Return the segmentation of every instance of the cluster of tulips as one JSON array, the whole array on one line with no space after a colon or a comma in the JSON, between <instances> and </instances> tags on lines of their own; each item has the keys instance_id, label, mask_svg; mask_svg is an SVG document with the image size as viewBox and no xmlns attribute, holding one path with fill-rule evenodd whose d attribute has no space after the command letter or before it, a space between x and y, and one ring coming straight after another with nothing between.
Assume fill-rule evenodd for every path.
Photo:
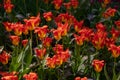
<instances>
[{"instance_id":1,"label":"cluster of tulips","mask_svg":"<svg viewBox=\"0 0 120 80\"><path fill-rule=\"evenodd\" d=\"M71 11L72 10L70 9L75 10L79 7L79 2L81 1L75 0L68 0L68 2L64 2L64 0L43 0L44 3L48 5L51 3L56 11L57 15L51 11L47 11L41 14L41 12L38 12L36 16L29 16L21 21L14 22L10 21L6 21L2 22L2 26L7 32L8 38L10 41L11 48L12 50L10 51L6 49L8 48L3 49L0 54L0 62L3 67L5 66L8 68L4 71L0 71L1 79L2 80L22 80L20 79L31 80L67 80L67 78L65 79L63 75L66 75L65 71L70 67L70 71L73 76L74 77L69 80L89 80L89 78L94 78L98 80L102 79L103 75L99 75L102 73L106 74L105 75L104 78L106 78L106 80L111 80L110 78L112 78L112 80L118 80L120 79L120 73L116 72L117 61L118 62L119 61L120 53L119 39L120 33L120 20L116 20L109 26L111 26L108 31L108 25L103 22L100 21L96 23L94 23L95 25L90 28L90 26L86 25L86 21L84 19L80 20L77 20L77 19ZM99 0L99 2L104 9L103 10L100 14L99 16L104 19L107 20L111 19L115 16L118 11L117 9L109 7L107 7L111 2L111 0ZM107 64L107 60L103 60L106 58L102 58L99 55L103 54L107 54L105 53L107 52L109 56L107 58L113 59L112 77L108 77L109 73L106 68L108 63ZM8 15L12 13L12 9L15 7L11 2L11 0L3 0L4 6L5 11ZM59 9L60 10L63 5L67 11L64 13L59 13ZM89 53L89 49L94 51L91 51L92 55ZM87 67L88 71L88 72L85 72ZM94 0L91 0L91 4L92 2ZM103 71L103 67L104 69L104 73ZM45 21L45 23L42 22ZM85 74L88 73L90 74ZM55 79L54 78L55 75Z\"/></svg>"}]
</instances>

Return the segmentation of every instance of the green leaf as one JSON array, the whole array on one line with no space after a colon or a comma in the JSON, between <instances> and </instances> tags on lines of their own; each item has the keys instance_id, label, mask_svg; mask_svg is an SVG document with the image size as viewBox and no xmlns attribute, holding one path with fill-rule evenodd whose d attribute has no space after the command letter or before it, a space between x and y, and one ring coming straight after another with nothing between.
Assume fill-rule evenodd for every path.
<instances>
[{"instance_id":1,"label":"green leaf","mask_svg":"<svg viewBox=\"0 0 120 80\"><path fill-rule=\"evenodd\" d=\"M17 71L18 67L19 69L20 63L17 62L17 57L12 57L12 61L10 65L9 71L12 72L13 71Z\"/></svg>"},{"instance_id":2,"label":"green leaf","mask_svg":"<svg viewBox=\"0 0 120 80\"><path fill-rule=\"evenodd\" d=\"M117 80L120 80L120 71L117 78Z\"/></svg>"},{"instance_id":3,"label":"green leaf","mask_svg":"<svg viewBox=\"0 0 120 80\"><path fill-rule=\"evenodd\" d=\"M105 73L106 80L110 80L110 79L107 72L106 68L106 64L105 63L104 70L104 75Z\"/></svg>"},{"instance_id":4,"label":"green leaf","mask_svg":"<svg viewBox=\"0 0 120 80\"><path fill-rule=\"evenodd\" d=\"M9 70L10 72L13 71L17 71L17 70L20 66L21 63L17 62L18 56L18 52L19 54L18 50L19 52L18 47L14 47L14 51L12 53L12 59Z\"/></svg>"},{"instance_id":5,"label":"green leaf","mask_svg":"<svg viewBox=\"0 0 120 80\"><path fill-rule=\"evenodd\" d=\"M32 59L32 44L31 40L29 40L28 47L27 49L26 47L24 60L25 66L25 68L29 67L31 63Z\"/></svg>"}]
</instances>

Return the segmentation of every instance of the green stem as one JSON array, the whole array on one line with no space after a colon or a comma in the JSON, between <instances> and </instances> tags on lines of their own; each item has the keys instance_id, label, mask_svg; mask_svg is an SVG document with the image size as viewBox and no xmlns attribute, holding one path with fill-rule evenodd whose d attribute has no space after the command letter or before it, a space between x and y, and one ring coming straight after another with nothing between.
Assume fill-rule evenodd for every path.
<instances>
[{"instance_id":1,"label":"green stem","mask_svg":"<svg viewBox=\"0 0 120 80\"><path fill-rule=\"evenodd\" d=\"M16 56L18 56L19 48L18 47L20 46L16 46Z\"/></svg>"},{"instance_id":2,"label":"green stem","mask_svg":"<svg viewBox=\"0 0 120 80\"><path fill-rule=\"evenodd\" d=\"M104 72L106 79L106 80L110 80L108 73L106 69L106 63L104 66Z\"/></svg>"},{"instance_id":3,"label":"green stem","mask_svg":"<svg viewBox=\"0 0 120 80\"><path fill-rule=\"evenodd\" d=\"M97 79L95 80L99 80L100 74L101 73L97 72Z\"/></svg>"}]
</instances>

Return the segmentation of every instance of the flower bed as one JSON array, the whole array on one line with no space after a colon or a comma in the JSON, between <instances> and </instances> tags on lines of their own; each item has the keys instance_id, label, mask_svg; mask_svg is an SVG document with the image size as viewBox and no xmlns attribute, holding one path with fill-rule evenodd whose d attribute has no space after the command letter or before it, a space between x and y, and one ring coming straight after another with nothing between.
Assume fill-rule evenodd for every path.
<instances>
[{"instance_id":1,"label":"flower bed","mask_svg":"<svg viewBox=\"0 0 120 80\"><path fill-rule=\"evenodd\" d=\"M0 43L0 70L1 80L120 80L120 23L120 19L119 21L120 13L120 0L33 0L2 0L0 3Z\"/></svg>"}]
</instances>

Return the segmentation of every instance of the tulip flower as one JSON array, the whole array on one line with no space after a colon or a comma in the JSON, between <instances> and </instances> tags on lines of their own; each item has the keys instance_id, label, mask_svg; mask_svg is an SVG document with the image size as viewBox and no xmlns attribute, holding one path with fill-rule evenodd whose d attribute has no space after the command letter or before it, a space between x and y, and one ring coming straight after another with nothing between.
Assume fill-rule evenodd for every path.
<instances>
[{"instance_id":1,"label":"tulip flower","mask_svg":"<svg viewBox=\"0 0 120 80\"><path fill-rule=\"evenodd\" d=\"M98 32L101 31L102 31L102 32L106 30L106 27L101 23L97 23L96 26Z\"/></svg>"},{"instance_id":2,"label":"tulip flower","mask_svg":"<svg viewBox=\"0 0 120 80\"><path fill-rule=\"evenodd\" d=\"M2 75L1 80L18 80L17 72L13 71L14 72L1 72L0 70L0 73L1 77Z\"/></svg>"},{"instance_id":3,"label":"tulip flower","mask_svg":"<svg viewBox=\"0 0 120 80\"><path fill-rule=\"evenodd\" d=\"M106 44L105 42L106 47L110 47L110 45L116 43L114 42L116 41L111 38L106 38L106 42L105 40Z\"/></svg>"},{"instance_id":4,"label":"tulip flower","mask_svg":"<svg viewBox=\"0 0 120 80\"><path fill-rule=\"evenodd\" d=\"M108 50L112 52L112 56L115 58L119 57L120 53L120 46L117 46L113 44L112 43L108 49Z\"/></svg>"},{"instance_id":5,"label":"tulip flower","mask_svg":"<svg viewBox=\"0 0 120 80\"><path fill-rule=\"evenodd\" d=\"M47 60L46 65L50 68L55 68L56 67L56 63L54 62L56 62L56 58L55 57L51 58L49 57L45 60Z\"/></svg>"},{"instance_id":6,"label":"tulip flower","mask_svg":"<svg viewBox=\"0 0 120 80\"><path fill-rule=\"evenodd\" d=\"M53 38L46 37L45 40L44 38L42 42L45 47L49 47L51 45L52 39Z\"/></svg>"},{"instance_id":7,"label":"tulip flower","mask_svg":"<svg viewBox=\"0 0 120 80\"><path fill-rule=\"evenodd\" d=\"M117 40L120 34L120 32L117 30L113 28L112 29L111 31L110 31L112 35L112 38L115 42Z\"/></svg>"},{"instance_id":8,"label":"tulip flower","mask_svg":"<svg viewBox=\"0 0 120 80\"><path fill-rule=\"evenodd\" d=\"M77 8L79 4L78 0L70 0L72 6L75 10Z\"/></svg>"},{"instance_id":9,"label":"tulip flower","mask_svg":"<svg viewBox=\"0 0 120 80\"><path fill-rule=\"evenodd\" d=\"M82 77L84 78L78 77L77 77L73 80L88 80L87 77Z\"/></svg>"},{"instance_id":10,"label":"tulip flower","mask_svg":"<svg viewBox=\"0 0 120 80\"><path fill-rule=\"evenodd\" d=\"M5 51L3 51L0 55L0 62L3 64L7 64L10 57L10 55Z\"/></svg>"},{"instance_id":11,"label":"tulip flower","mask_svg":"<svg viewBox=\"0 0 120 80\"><path fill-rule=\"evenodd\" d=\"M32 72L28 73L30 74L24 74L23 78L25 78L25 80L38 80L38 75L36 73Z\"/></svg>"},{"instance_id":12,"label":"tulip flower","mask_svg":"<svg viewBox=\"0 0 120 80\"><path fill-rule=\"evenodd\" d=\"M39 38L42 40L46 37L48 30L48 26L47 25L43 25L45 26L35 28L34 34L35 33L37 33Z\"/></svg>"},{"instance_id":13,"label":"tulip flower","mask_svg":"<svg viewBox=\"0 0 120 80\"><path fill-rule=\"evenodd\" d=\"M99 50L104 47L107 35L107 33L105 32L96 32L93 37L92 42L94 46L97 50Z\"/></svg>"},{"instance_id":14,"label":"tulip flower","mask_svg":"<svg viewBox=\"0 0 120 80\"><path fill-rule=\"evenodd\" d=\"M18 80L18 78L15 74L14 76L5 76L0 79L2 80Z\"/></svg>"},{"instance_id":15,"label":"tulip flower","mask_svg":"<svg viewBox=\"0 0 120 80\"><path fill-rule=\"evenodd\" d=\"M53 32L54 38L58 41L61 39L62 35L62 30L60 29L55 30Z\"/></svg>"},{"instance_id":16,"label":"tulip flower","mask_svg":"<svg viewBox=\"0 0 120 80\"><path fill-rule=\"evenodd\" d=\"M88 28L84 28L80 30L78 31L80 32L78 32L81 37L82 35L85 39L85 41L90 41L93 35L93 30Z\"/></svg>"},{"instance_id":17,"label":"tulip flower","mask_svg":"<svg viewBox=\"0 0 120 80\"><path fill-rule=\"evenodd\" d=\"M113 17L117 11L117 10L112 8L108 8L103 14L103 16L104 18Z\"/></svg>"},{"instance_id":18,"label":"tulip flower","mask_svg":"<svg viewBox=\"0 0 120 80\"><path fill-rule=\"evenodd\" d=\"M43 59L46 53L46 49L44 48L45 49L41 49L35 48L35 52L37 56L39 59Z\"/></svg>"},{"instance_id":19,"label":"tulip flower","mask_svg":"<svg viewBox=\"0 0 120 80\"><path fill-rule=\"evenodd\" d=\"M25 47L28 43L28 39L24 39L26 40L22 40L22 45Z\"/></svg>"},{"instance_id":20,"label":"tulip flower","mask_svg":"<svg viewBox=\"0 0 120 80\"><path fill-rule=\"evenodd\" d=\"M3 22L3 24L7 32L8 30L8 32L12 31L12 27L10 22Z\"/></svg>"},{"instance_id":21,"label":"tulip flower","mask_svg":"<svg viewBox=\"0 0 120 80\"><path fill-rule=\"evenodd\" d=\"M11 37L10 35L10 38L12 42L12 44L16 46L19 45L20 39L20 37L12 35Z\"/></svg>"},{"instance_id":22,"label":"tulip flower","mask_svg":"<svg viewBox=\"0 0 120 80\"><path fill-rule=\"evenodd\" d=\"M77 21L74 22L74 28L76 32L79 32L83 26L84 21L83 20L79 22Z\"/></svg>"},{"instance_id":23,"label":"tulip flower","mask_svg":"<svg viewBox=\"0 0 120 80\"><path fill-rule=\"evenodd\" d=\"M67 2L69 3L63 3L63 4L66 8L68 11L71 7L71 2Z\"/></svg>"},{"instance_id":24,"label":"tulip flower","mask_svg":"<svg viewBox=\"0 0 120 80\"><path fill-rule=\"evenodd\" d=\"M74 33L75 40L77 44L78 45L82 46L84 42L85 38L85 36L79 36L75 34Z\"/></svg>"},{"instance_id":25,"label":"tulip flower","mask_svg":"<svg viewBox=\"0 0 120 80\"><path fill-rule=\"evenodd\" d=\"M51 3L53 3L56 10L59 10L62 5L63 0L53 0L53 2Z\"/></svg>"},{"instance_id":26,"label":"tulip flower","mask_svg":"<svg viewBox=\"0 0 120 80\"><path fill-rule=\"evenodd\" d=\"M61 34L62 36L66 36L68 31L69 31L69 27L68 23L63 24L61 23L57 23L58 27L57 29L60 29L62 31Z\"/></svg>"},{"instance_id":27,"label":"tulip flower","mask_svg":"<svg viewBox=\"0 0 120 80\"><path fill-rule=\"evenodd\" d=\"M104 60L100 60L102 61L95 59L94 59L92 63L93 66L95 71L97 72L101 72L104 65Z\"/></svg>"},{"instance_id":28,"label":"tulip flower","mask_svg":"<svg viewBox=\"0 0 120 80\"><path fill-rule=\"evenodd\" d=\"M10 3L6 3L4 4L4 8L6 12L7 13L11 13L12 9L13 9L14 5Z\"/></svg>"},{"instance_id":29,"label":"tulip flower","mask_svg":"<svg viewBox=\"0 0 120 80\"><path fill-rule=\"evenodd\" d=\"M14 33L15 35L20 36L22 33L23 24L19 23L14 23L16 24L12 24Z\"/></svg>"},{"instance_id":30,"label":"tulip flower","mask_svg":"<svg viewBox=\"0 0 120 80\"><path fill-rule=\"evenodd\" d=\"M30 31L35 29L35 27L38 27L40 22L40 15L39 13L36 17L32 16L32 17L29 18L31 19L24 19L25 24L28 28Z\"/></svg>"},{"instance_id":31,"label":"tulip flower","mask_svg":"<svg viewBox=\"0 0 120 80\"><path fill-rule=\"evenodd\" d=\"M23 25L22 30L22 31L24 35L28 35L29 31L27 25Z\"/></svg>"},{"instance_id":32,"label":"tulip flower","mask_svg":"<svg viewBox=\"0 0 120 80\"><path fill-rule=\"evenodd\" d=\"M45 12L47 13L43 13L43 17L47 20L45 21L49 21L48 22L52 20L52 15L53 17L52 12Z\"/></svg>"},{"instance_id":33,"label":"tulip flower","mask_svg":"<svg viewBox=\"0 0 120 80\"><path fill-rule=\"evenodd\" d=\"M61 65L68 60L68 59L70 56L68 48L66 51L61 51L57 53L59 54L55 54L52 58L48 57L47 60L46 65L50 68L55 68L56 66L60 66Z\"/></svg>"}]
</instances>

